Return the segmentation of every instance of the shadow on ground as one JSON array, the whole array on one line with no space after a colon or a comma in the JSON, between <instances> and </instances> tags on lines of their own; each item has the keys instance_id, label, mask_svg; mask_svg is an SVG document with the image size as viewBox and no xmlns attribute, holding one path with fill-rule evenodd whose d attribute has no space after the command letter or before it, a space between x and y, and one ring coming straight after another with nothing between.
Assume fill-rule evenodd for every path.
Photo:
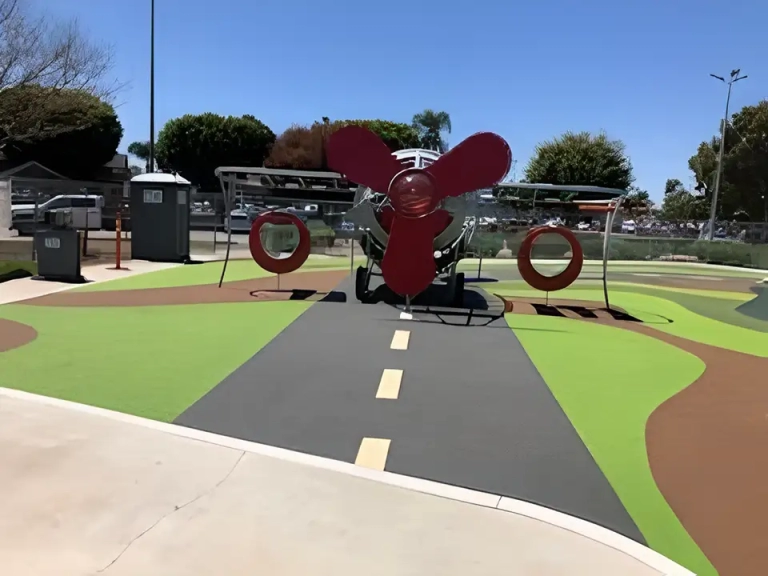
<instances>
[{"instance_id":1,"label":"shadow on ground","mask_svg":"<svg viewBox=\"0 0 768 576\"><path fill-rule=\"evenodd\" d=\"M768 321L768 286L756 286L751 289L757 296L753 299L739 306L736 310L742 314L761 321Z\"/></svg>"}]
</instances>

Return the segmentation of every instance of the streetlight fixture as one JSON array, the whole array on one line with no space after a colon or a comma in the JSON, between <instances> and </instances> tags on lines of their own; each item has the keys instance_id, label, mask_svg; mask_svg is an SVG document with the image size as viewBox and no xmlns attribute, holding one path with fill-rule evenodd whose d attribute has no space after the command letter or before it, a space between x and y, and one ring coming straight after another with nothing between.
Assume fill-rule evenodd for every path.
<instances>
[{"instance_id":1,"label":"streetlight fixture","mask_svg":"<svg viewBox=\"0 0 768 576\"><path fill-rule=\"evenodd\" d=\"M154 121L155 113L154 109L155 83L154 79L155 73L155 0L151 0L151 14L150 21L151 25L150 40L150 127L149 150L149 167L150 172L155 172L155 125Z\"/></svg>"},{"instance_id":2,"label":"streetlight fixture","mask_svg":"<svg viewBox=\"0 0 768 576\"><path fill-rule=\"evenodd\" d=\"M711 73L710 76L728 85L725 113L724 119L721 128L721 138L714 189L712 196L708 238L711 242L714 237L714 232L716 215L717 203L719 193L725 145L725 138L726 126L728 122L730 97L733 84L748 77L747 75L740 76L740 69L735 69L731 71L728 81L723 77Z\"/></svg>"}]
</instances>

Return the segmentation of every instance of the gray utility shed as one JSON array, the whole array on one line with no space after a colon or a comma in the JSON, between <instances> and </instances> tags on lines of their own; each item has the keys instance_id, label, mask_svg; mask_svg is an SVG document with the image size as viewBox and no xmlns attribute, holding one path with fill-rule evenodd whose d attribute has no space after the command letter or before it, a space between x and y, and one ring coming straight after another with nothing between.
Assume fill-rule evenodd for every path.
<instances>
[{"instance_id":1,"label":"gray utility shed","mask_svg":"<svg viewBox=\"0 0 768 576\"><path fill-rule=\"evenodd\" d=\"M179 175L163 173L149 173L135 176L130 183L131 253L132 259L169 262L187 262L190 258L190 205L191 183Z\"/></svg>"}]
</instances>

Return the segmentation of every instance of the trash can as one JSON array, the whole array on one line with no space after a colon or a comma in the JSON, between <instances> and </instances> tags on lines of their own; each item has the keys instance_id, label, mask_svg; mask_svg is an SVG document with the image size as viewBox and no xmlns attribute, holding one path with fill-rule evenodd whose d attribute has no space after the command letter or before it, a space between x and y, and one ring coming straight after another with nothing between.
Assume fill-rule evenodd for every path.
<instances>
[{"instance_id":1,"label":"trash can","mask_svg":"<svg viewBox=\"0 0 768 576\"><path fill-rule=\"evenodd\" d=\"M37 260L38 274L33 279L72 283L82 283L86 281L81 274L80 243L80 233L72 225L72 211L68 209L52 210L46 214L49 226L36 232L33 239Z\"/></svg>"}]
</instances>

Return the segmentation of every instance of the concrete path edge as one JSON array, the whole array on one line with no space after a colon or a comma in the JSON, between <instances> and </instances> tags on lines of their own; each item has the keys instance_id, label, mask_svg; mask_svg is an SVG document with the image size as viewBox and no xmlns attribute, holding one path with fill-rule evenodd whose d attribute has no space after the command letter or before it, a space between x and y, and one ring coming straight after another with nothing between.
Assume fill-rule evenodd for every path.
<instances>
[{"instance_id":1,"label":"concrete path edge","mask_svg":"<svg viewBox=\"0 0 768 576\"><path fill-rule=\"evenodd\" d=\"M492 494L393 473L365 468L349 463L192 429L177 425L147 419L110 410L6 388L0 387L0 395L99 416L198 441L337 472L439 497L517 514L564 529L610 547L639 561L667 576L696 576L693 572L641 544L612 531L584 520L532 503Z\"/></svg>"}]
</instances>

